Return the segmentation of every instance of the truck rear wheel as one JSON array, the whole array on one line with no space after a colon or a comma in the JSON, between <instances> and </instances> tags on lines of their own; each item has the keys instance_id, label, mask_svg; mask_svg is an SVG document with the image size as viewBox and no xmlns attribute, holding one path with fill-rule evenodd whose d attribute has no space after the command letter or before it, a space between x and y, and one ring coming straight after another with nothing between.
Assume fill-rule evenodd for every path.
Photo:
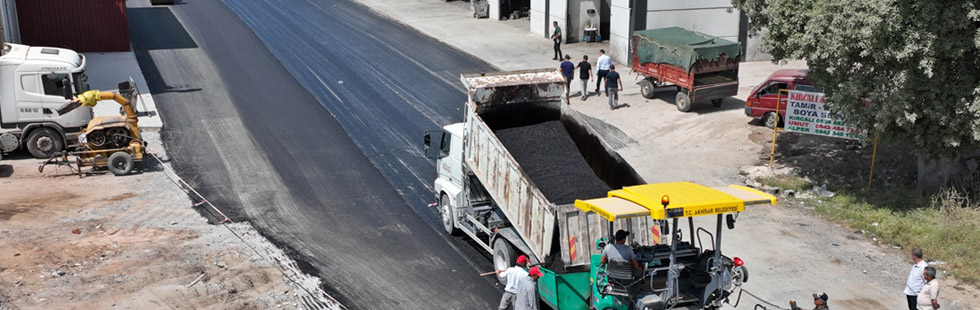
<instances>
[{"instance_id":1,"label":"truck rear wheel","mask_svg":"<svg viewBox=\"0 0 980 310\"><path fill-rule=\"evenodd\" d=\"M675 103L678 110L682 112L686 112L690 111L691 107L691 101L689 96L686 91L683 90L678 92L675 98Z\"/></svg>"},{"instance_id":2,"label":"truck rear wheel","mask_svg":"<svg viewBox=\"0 0 980 310\"><path fill-rule=\"evenodd\" d=\"M643 80L638 83L640 87L641 94L644 98L651 99L655 98L655 86L650 78L648 78Z\"/></svg>"},{"instance_id":3,"label":"truck rear wheel","mask_svg":"<svg viewBox=\"0 0 980 310\"><path fill-rule=\"evenodd\" d=\"M719 98L717 99L713 99L710 101L713 106L716 107L721 107L723 104L723 98Z\"/></svg>"},{"instance_id":4,"label":"truck rear wheel","mask_svg":"<svg viewBox=\"0 0 980 310\"><path fill-rule=\"evenodd\" d=\"M26 146L29 152L35 157L41 159L46 159L58 155L64 148L64 142L62 139L61 135L51 128L37 128L29 134Z\"/></svg>"},{"instance_id":5,"label":"truck rear wheel","mask_svg":"<svg viewBox=\"0 0 980 310\"><path fill-rule=\"evenodd\" d=\"M494 268L497 270L505 270L510 267L513 266L516 261L516 257L514 254L514 250L510 243L505 238L497 238L493 244L493 258ZM502 284L506 284L505 280L497 278Z\"/></svg>"},{"instance_id":6,"label":"truck rear wheel","mask_svg":"<svg viewBox=\"0 0 980 310\"><path fill-rule=\"evenodd\" d=\"M446 232L453 236L458 236L460 233L459 229L454 225L456 220L454 208L450 205L449 197L444 193L440 195L439 206L441 215L442 223Z\"/></svg>"}]
</instances>

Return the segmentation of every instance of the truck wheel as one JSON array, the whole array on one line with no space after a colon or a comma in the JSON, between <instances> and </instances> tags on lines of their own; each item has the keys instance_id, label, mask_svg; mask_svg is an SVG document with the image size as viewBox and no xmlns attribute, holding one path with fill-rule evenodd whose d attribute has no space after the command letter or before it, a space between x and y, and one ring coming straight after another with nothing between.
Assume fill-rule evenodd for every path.
<instances>
[{"instance_id":1,"label":"truck wheel","mask_svg":"<svg viewBox=\"0 0 980 310\"><path fill-rule=\"evenodd\" d=\"M710 101L713 106L716 107L721 107L723 104L723 98L719 98L717 99L713 99Z\"/></svg>"},{"instance_id":2,"label":"truck wheel","mask_svg":"<svg viewBox=\"0 0 980 310\"><path fill-rule=\"evenodd\" d=\"M777 112L767 112L764 116L763 120L766 127L771 129L776 127L778 125L779 121L778 117L776 113Z\"/></svg>"},{"instance_id":3,"label":"truck wheel","mask_svg":"<svg viewBox=\"0 0 980 310\"><path fill-rule=\"evenodd\" d=\"M50 158L59 154L64 148L64 142L60 134L58 134L55 130L48 128L39 128L32 131L28 137L26 148L35 157L41 159Z\"/></svg>"},{"instance_id":4,"label":"truck wheel","mask_svg":"<svg viewBox=\"0 0 980 310\"><path fill-rule=\"evenodd\" d=\"M507 240L503 238L497 238L493 244L493 258L494 268L497 270L504 270L514 265L516 259L513 248ZM506 284L505 280L497 278L502 284Z\"/></svg>"},{"instance_id":5,"label":"truck wheel","mask_svg":"<svg viewBox=\"0 0 980 310\"><path fill-rule=\"evenodd\" d=\"M450 203L447 195L443 193L440 197L439 204L442 222L443 226L447 233L453 236L458 236L460 233L459 229L455 227L455 220L456 222L455 212Z\"/></svg>"},{"instance_id":6,"label":"truck wheel","mask_svg":"<svg viewBox=\"0 0 980 310\"><path fill-rule=\"evenodd\" d=\"M109 157L108 162L108 168L114 175L119 176L128 175L133 169L135 165L132 156L125 152L120 151L114 153Z\"/></svg>"},{"instance_id":7,"label":"truck wheel","mask_svg":"<svg viewBox=\"0 0 980 310\"><path fill-rule=\"evenodd\" d=\"M638 83L640 87L641 95L645 98L649 99L653 99L655 96L655 86L650 79L644 79Z\"/></svg>"},{"instance_id":8,"label":"truck wheel","mask_svg":"<svg viewBox=\"0 0 980 310\"><path fill-rule=\"evenodd\" d=\"M686 112L690 111L691 107L691 101L689 95L684 91L679 91L675 98L675 103L678 110L682 112Z\"/></svg>"}]
</instances>

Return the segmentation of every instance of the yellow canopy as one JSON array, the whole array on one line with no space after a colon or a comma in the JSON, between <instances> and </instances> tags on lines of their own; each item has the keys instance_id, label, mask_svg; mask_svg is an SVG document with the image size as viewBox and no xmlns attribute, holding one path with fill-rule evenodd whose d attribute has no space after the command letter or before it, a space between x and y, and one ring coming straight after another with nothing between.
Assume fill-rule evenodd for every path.
<instances>
[{"instance_id":1,"label":"yellow canopy","mask_svg":"<svg viewBox=\"0 0 980 310\"><path fill-rule=\"evenodd\" d=\"M648 215L655 220L661 220L671 218L700 216L739 212L744 211L746 205L765 204L777 204L776 197L748 187L733 185L726 187L711 188L689 182L676 182L639 185L627 187L620 190L613 190L608 193L609 197L603 198L575 201L575 207L587 212L594 212L609 221L614 221L619 218L624 218ZM660 200L665 194L669 199L669 204L665 209Z\"/></svg>"}]
</instances>

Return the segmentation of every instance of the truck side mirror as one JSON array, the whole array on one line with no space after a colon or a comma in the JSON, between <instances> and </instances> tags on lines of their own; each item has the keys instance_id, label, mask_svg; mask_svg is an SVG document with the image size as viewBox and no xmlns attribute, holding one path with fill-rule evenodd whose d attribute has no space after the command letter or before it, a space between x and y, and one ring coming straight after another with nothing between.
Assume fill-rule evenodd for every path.
<instances>
[{"instance_id":1,"label":"truck side mirror","mask_svg":"<svg viewBox=\"0 0 980 310\"><path fill-rule=\"evenodd\" d=\"M442 131L427 131L423 138L424 142L424 152L426 157L430 159L441 159L441 151L439 146L435 147L431 146L433 142L437 143L441 143L443 139L445 133Z\"/></svg>"}]
</instances>

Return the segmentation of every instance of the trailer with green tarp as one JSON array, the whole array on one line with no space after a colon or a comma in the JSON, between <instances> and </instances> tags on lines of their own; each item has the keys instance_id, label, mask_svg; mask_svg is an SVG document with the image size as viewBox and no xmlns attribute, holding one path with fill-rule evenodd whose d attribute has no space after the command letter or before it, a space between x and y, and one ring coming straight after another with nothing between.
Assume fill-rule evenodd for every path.
<instances>
[{"instance_id":1,"label":"trailer with green tarp","mask_svg":"<svg viewBox=\"0 0 980 310\"><path fill-rule=\"evenodd\" d=\"M632 71L646 77L639 83L642 95L649 99L655 98L656 87L673 87L677 89L675 100L678 110L685 112L690 111L693 101L710 101L715 107L723 106L723 99L738 94L738 66L741 55L741 47L739 43L678 27L634 31L632 46Z\"/></svg>"}]
</instances>

